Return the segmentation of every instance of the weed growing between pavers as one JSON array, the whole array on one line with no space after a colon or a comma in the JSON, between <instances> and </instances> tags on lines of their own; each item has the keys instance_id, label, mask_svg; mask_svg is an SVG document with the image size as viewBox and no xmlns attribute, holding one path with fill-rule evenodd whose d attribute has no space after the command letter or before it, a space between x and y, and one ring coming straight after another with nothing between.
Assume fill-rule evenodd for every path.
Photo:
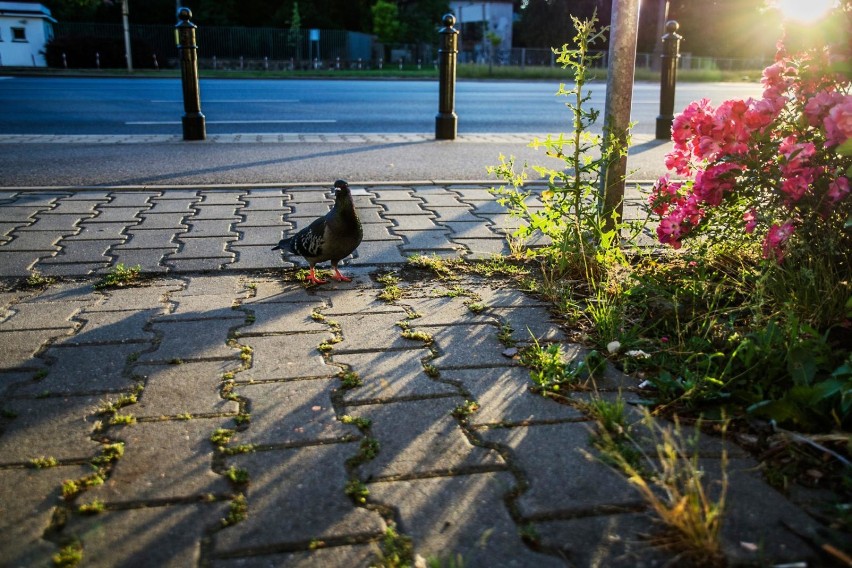
<instances>
[{"instance_id":1,"label":"weed growing between pavers","mask_svg":"<svg viewBox=\"0 0 852 568\"><path fill-rule=\"evenodd\" d=\"M132 267L128 267L122 263L117 263L114 267L104 274L100 280L94 284L94 288L99 290L125 287L134 285L138 285L141 281L141 266L137 265Z\"/></svg>"},{"instance_id":2,"label":"weed growing between pavers","mask_svg":"<svg viewBox=\"0 0 852 568\"><path fill-rule=\"evenodd\" d=\"M35 469L44 469L56 467L60 464L57 459L51 456L41 456L39 457L30 459L28 463L28 467Z\"/></svg>"},{"instance_id":3,"label":"weed growing between pavers","mask_svg":"<svg viewBox=\"0 0 852 568\"><path fill-rule=\"evenodd\" d=\"M52 563L58 568L73 568L79 565L83 559L83 548L82 543L77 540L74 540L65 544L61 547L60 551L52 556Z\"/></svg>"},{"instance_id":4,"label":"weed growing between pavers","mask_svg":"<svg viewBox=\"0 0 852 568\"><path fill-rule=\"evenodd\" d=\"M377 297L385 302L392 303L402 298L403 292L399 286L400 280L396 274L392 273L385 273L375 277L375 280L384 286L383 290L379 293Z\"/></svg>"},{"instance_id":5,"label":"weed growing between pavers","mask_svg":"<svg viewBox=\"0 0 852 568\"><path fill-rule=\"evenodd\" d=\"M44 289L56 282L56 279L52 277L42 275L38 270L32 270L27 278L22 282L22 286L31 289Z\"/></svg>"},{"instance_id":6,"label":"weed growing between pavers","mask_svg":"<svg viewBox=\"0 0 852 568\"><path fill-rule=\"evenodd\" d=\"M414 549L412 539L406 535L402 535L397 531L396 526L393 522L389 522L380 544L381 548L381 553L377 561L377 566L383 568L402 568L414 565Z\"/></svg>"}]
</instances>

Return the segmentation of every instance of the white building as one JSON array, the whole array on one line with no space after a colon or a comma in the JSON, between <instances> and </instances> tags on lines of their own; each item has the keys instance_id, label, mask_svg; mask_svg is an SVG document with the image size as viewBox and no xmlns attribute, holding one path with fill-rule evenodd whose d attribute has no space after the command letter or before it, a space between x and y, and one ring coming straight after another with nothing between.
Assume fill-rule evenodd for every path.
<instances>
[{"instance_id":1,"label":"white building","mask_svg":"<svg viewBox=\"0 0 852 568\"><path fill-rule=\"evenodd\" d=\"M44 54L45 46L53 37L53 25L56 21L51 15L50 10L41 4L30 2L0 2L0 66L47 66Z\"/></svg>"},{"instance_id":2,"label":"white building","mask_svg":"<svg viewBox=\"0 0 852 568\"><path fill-rule=\"evenodd\" d=\"M489 38L488 34L496 34L500 40L495 49L495 55L508 53L512 47L513 1L485 1L453 0L449 2L450 9L455 16L457 21L455 27L461 31L461 41L460 50L480 61L487 57L493 44Z\"/></svg>"}]
</instances>

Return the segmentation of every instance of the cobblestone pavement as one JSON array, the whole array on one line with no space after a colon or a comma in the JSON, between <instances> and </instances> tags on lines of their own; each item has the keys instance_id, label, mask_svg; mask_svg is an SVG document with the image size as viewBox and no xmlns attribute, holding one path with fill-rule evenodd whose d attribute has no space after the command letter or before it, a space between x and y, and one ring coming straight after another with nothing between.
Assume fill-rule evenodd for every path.
<instances>
[{"instance_id":1,"label":"cobblestone pavement","mask_svg":"<svg viewBox=\"0 0 852 568\"><path fill-rule=\"evenodd\" d=\"M506 342L559 341L574 355L581 354L542 302L494 279L468 278L449 284L399 269L406 255L417 250L477 257L504 250L500 213L482 187L369 187L357 197L368 236L347 270L356 280L308 289L280 277L286 264L267 250L282 235L282 214L297 229L331 203L317 188L3 194L0 263L4 276L24 276L32 266L48 275L75 275L42 289L10 288L0 294L0 565L45 567L56 553L82 550L82 566L369 566L410 538L416 556L467 566L662 566L676 557L648 544L654 518L627 481L594 457L590 419L578 408L532 394L528 371L505 354ZM816 553L782 524L815 528L811 518L762 481L753 460L731 444L729 506L723 531L726 552L735 563L817 562ZM95 274L118 261L143 266L153 277L140 287L95 291ZM696 447L710 479L718 475L722 441L703 437ZM390 302L379 299L378 270L399 270L401 297ZM622 389L630 401L633 381L610 368L600 386L607 397ZM485 309L470 310L472 297Z\"/></svg>"}]
</instances>

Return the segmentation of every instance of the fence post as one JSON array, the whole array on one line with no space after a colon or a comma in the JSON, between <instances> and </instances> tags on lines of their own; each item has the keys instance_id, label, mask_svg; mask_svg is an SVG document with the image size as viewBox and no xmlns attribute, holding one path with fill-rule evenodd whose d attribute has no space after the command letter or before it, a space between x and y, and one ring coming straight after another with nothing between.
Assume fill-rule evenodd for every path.
<instances>
[{"instance_id":1,"label":"fence post","mask_svg":"<svg viewBox=\"0 0 852 568\"><path fill-rule=\"evenodd\" d=\"M439 31L440 37L440 47L438 51L439 67L439 111L436 117L436 139L443 140L455 140L457 132L457 116L454 110L454 104L456 73L457 45L459 33L453 26L456 20L453 14L445 14L442 20L444 27Z\"/></svg>"},{"instance_id":2,"label":"fence post","mask_svg":"<svg viewBox=\"0 0 852 568\"><path fill-rule=\"evenodd\" d=\"M181 75L185 115L182 118L183 140L206 140L205 116L201 113L198 73L196 35L196 26L189 21L193 15L188 7L181 7L178 12L178 17L180 21L176 26L181 65Z\"/></svg>"},{"instance_id":3,"label":"fence post","mask_svg":"<svg viewBox=\"0 0 852 568\"><path fill-rule=\"evenodd\" d=\"M678 21L670 20L666 22L666 34L662 37L663 47L663 52L661 56L662 67L661 72L660 113L656 120L656 127L655 138L661 140L667 140L671 138L671 129L674 117L674 103L678 61L680 57L679 46L682 36L676 33L679 28Z\"/></svg>"}]
</instances>

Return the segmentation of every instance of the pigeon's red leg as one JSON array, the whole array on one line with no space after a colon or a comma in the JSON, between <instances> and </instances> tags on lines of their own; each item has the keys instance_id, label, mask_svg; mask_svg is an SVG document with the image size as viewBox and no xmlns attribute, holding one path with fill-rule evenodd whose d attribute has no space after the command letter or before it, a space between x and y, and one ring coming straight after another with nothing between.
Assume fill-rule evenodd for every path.
<instances>
[{"instance_id":1,"label":"pigeon's red leg","mask_svg":"<svg viewBox=\"0 0 852 568\"><path fill-rule=\"evenodd\" d=\"M311 265L310 271L307 277L306 276L306 281L318 285L327 283L327 280L322 280L317 277L315 273L315 268Z\"/></svg>"},{"instance_id":2,"label":"pigeon's red leg","mask_svg":"<svg viewBox=\"0 0 852 568\"><path fill-rule=\"evenodd\" d=\"M334 273L332 276L333 279L340 282L350 282L353 280L352 279L345 276L340 273L337 267L334 267Z\"/></svg>"}]
</instances>

